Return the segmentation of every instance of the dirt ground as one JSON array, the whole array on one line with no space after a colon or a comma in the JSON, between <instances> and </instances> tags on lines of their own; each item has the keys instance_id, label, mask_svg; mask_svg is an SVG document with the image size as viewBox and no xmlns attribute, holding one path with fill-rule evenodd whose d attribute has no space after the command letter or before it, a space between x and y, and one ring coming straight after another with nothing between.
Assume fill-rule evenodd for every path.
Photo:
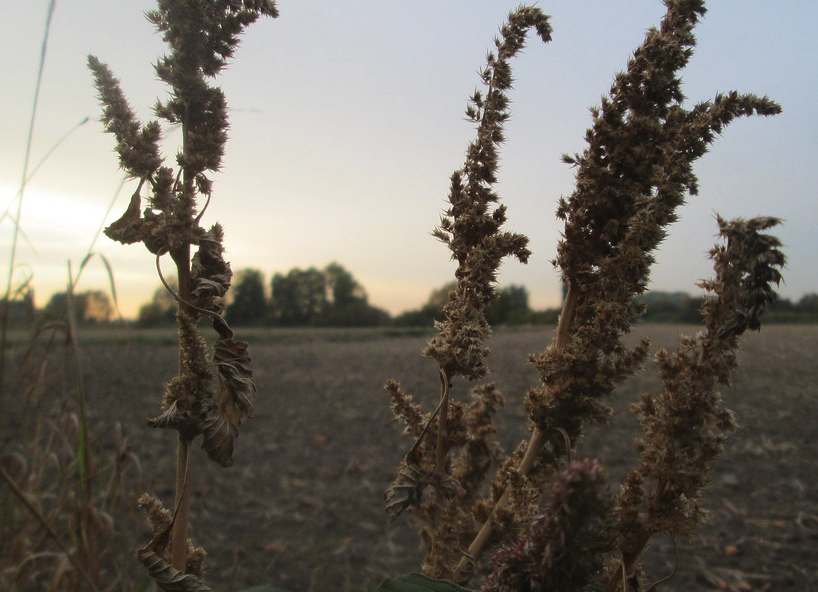
<instances>
[{"instance_id":1,"label":"dirt ground","mask_svg":"<svg viewBox=\"0 0 818 592\"><path fill-rule=\"evenodd\" d=\"M383 578L418 569L421 552L414 522L404 517L387 527L381 498L410 442L391 417L382 384L391 377L421 400L431 401L437 396L438 380L434 363L419 354L427 339L422 336L387 337L355 332L304 333L284 341L266 335L238 334L249 341L259 391L255 415L242 426L234 455L236 466L222 470L197 450L193 471L192 535L208 552L208 581L215 590L237 590L254 585L275 584L296 592L373 590ZM818 326L766 327L744 338L740 369L726 398L742 421L742 429L732 436L712 476L709 521L692 540L674 542L657 536L644 559L650 580L676 573L659 590L818 591ZM176 356L173 345L150 339L114 346L88 339L82 350L93 440L98 447L108 446L118 421L142 467L143 487L171 502L174 452L172 435L146 426L144 419L156 413L164 382L173 376ZM542 350L552 338L548 330L501 330L492 338L491 376L507 399L500 421L502 443L508 451L526 431L521 396L538 381L535 371L525 364L527 354ZM589 431L578 454L601 458L614 484L634 462L635 423L627 407L641 392L657 390L658 378L650 370L623 385L613 402L616 411L611 425ZM650 326L641 328L657 346L674 347L679 332L693 328ZM466 383L456 383L454 396L465 396Z\"/></svg>"}]
</instances>

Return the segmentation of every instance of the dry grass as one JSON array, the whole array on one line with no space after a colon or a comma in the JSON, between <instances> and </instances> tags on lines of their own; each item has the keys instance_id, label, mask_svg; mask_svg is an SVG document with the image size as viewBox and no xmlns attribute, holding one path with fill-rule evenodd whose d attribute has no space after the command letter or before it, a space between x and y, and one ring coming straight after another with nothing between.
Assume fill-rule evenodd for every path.
<instances>
[{"instance_id":1,"label":"dry grass","mask_svg":"<svg viewBox=\"0 0 818 592\"><path fill-rule=\"evenodd\" d=\"M65 333L54 328L33 337L29 348L10 349L5 354L11 368L2 422L3 452L0 461L2 472L2 525L0 529L0 588L10 590L112 590L132 587L143 578L131 567L133 543L139 528L133 517L135 495L141 490L141 466L122 433L121 423L96 421L89 425L79 394L84 384L76 378L85 371L77 365L76 343L65 343Z\"/></svg>"}]
</instances>

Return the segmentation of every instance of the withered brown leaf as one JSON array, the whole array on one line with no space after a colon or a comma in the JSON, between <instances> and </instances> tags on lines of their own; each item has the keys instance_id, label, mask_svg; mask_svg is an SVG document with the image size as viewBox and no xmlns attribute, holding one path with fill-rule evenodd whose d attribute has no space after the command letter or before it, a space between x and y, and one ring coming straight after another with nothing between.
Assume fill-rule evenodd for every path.
<instances>
[{"instance_id":1,"label":"withered brown leaf","mask_svg":"<svg viewBox=\"0 0 818 592\"><path fill-rule=\"evenodd\" d=\"M137 557L140 562L147 570L149 575L161 589L167 592L212 592L211 588L198 576L182 572L174 567L163 556L170 534L171 525L167 528L156 534L146 546L138 550Z\"/></svg>"},{"instance_id":2,"label":"withered brown leaf","mask_svg":"<svg viewBox=\"0 0 818 592\"><path fill-rule=\"evenodd\" d=\"M124 214L117 220L104 229L104 234L112 240L125 244L132 244L140 241L144 239L141 227L141 197L140 195L141 183L139 188L135 191Z\"/></svg>"},{"instance_id":3,"label":"withered brown leaf","mask_svg":"<svg viewBox=\"0 0 818 592\"><path fill-rule=\"evenodd\" d=\"M191 262L191 281L192 287L190 295L197 306L207 309L211 308L215 299L224 296L230 287L233 274L229 263L225 261L222 255L223 251L223 230L219 224L215 224L198 239L199 247Z\"/></svg>"},{"instance_id":4,"label":"withered brown leaf","mask_svg":"<svg viewBox=\"0 0 818 592\"><path fill-rule=\"evenodd\" d=\"M173 401L159 416L149 419L148 423L151 427L176 430L189 438L195 437L200 431L195 420L189 412L180 409L177 401Z\"/></svg>"},{"instance_id":5,"label":"withered brown leaf","mask_svg":"<svg viewBox=\"0 0 818 592\"><path fill-rule=\"evenodd\" d=\"M211 459L224 467L233 466L233 444L238 435L238 429L244 416L237 406L236 401L230 394L228 388L224 384L218 395L216 404L203 421L203 438L202 447Z\"/></svg>"},{"instance_id":6,"label":"withered brown leaf","mask_svg":"<svg viewBox=\"0 0 818 592\"><path fill-rule=\"evenodd\" d=\"M429 481L420 469L402 462L398 470L396 479L387 489L384 493L385 507L389 523L393 522L404 510L419 503L422 497L423 491Z\"/></svg>"},{"instance_id":7,"label":"withered brown leaf","mask_svg":"<svg viewBox=\"0 0 818 592\"><path fill-rule=\"evenodd\" d=\"M221 385L214 406L206 416L203 423L203 447L211 459L225 467L232 466L233 462L232 454L234 441L238 435L238 430L242 420L252 414L256 388L252 375L247 342L233 340L233 333L222 317L214 316L212 324L220 336L214 348L213 359L218 369Z\"/></svg>"}]
</instances>

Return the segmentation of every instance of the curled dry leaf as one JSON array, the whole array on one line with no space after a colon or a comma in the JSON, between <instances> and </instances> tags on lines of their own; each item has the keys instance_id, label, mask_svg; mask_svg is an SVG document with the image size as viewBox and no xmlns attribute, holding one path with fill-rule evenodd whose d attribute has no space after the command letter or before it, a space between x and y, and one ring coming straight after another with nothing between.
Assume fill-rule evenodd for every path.
<instances>
[{"instance_id":1,"label":"curled dry leaf","mask_svg":"<svg viewBox=\"0 0 818 592\"><path fill-rule=\"evenodd\" d=\"M452 499L461 491L461 487L458 481L453 477L443 474L432 475L429 483L447 499Z\"/></svg>"},{"instance_id":2,"label":"curled dry leaf","mask_svg":"<svg viewBox=\"0 0 818 592\"><path fill-rule=\"evenodd\" d=\"M430 485L447 499L451 499L463 491L457 479L445 474L428 474L409 462L404 460L399 467L395 481L384 491L385 508L390 524L407 508L418 505L426 487Z\"/></svg>"},{"instance_id":3,"label":"curled dry leaf","mask_svg":"<svg viewBox=\"0 0 818 592\"><path fill-rule=\"evenodd\" d=\"M169 429L174 429L178 431L185 431L190 425L190 417L188 413L180 410L177 401L173 401L173 403L158 416L147 421L151 427Z\"/></svg>"},{"instance_id":4,"label":"curled dry leaf","mask_svg":"<svg viewBox=\"0 0 818 592\"><path fill-rule=\"evenodd\" d=\"M220 376L225 383L236 400L236 404L243 414L248 416L252 414L255 397L256 387L252 375L252 370L250 366L251 359L248 352L249 346L247 342L234 340L232 332L222 319L214 320L214 327L218 324L223 324L227 332L220 331L220 337L214 348L214 361L217 366Z\"/></svg>"},{"instance_id":5,"label":"curled dry leaf","mask_svg":"<svg viewBox=\"0 0 818 592\"><path fill-rule=\"evenodd\" d=\"M141 216L141 202L140 189L137 189L132 196L127 209L123 215L104 230L105 235L115 241L125 244L132 244L143 240L141 228L142 217Z\"/></svg>"},{"instance_id":6,"label":"curled dry leaf","mask_svg":"<svg viewBox=\"0 0 818 592\"><path fill-rule=\"evenodd\" d=\"M199 247L191 262L191 281L192 287L190 295L195 305L209 310L213 305L214 300L224 296L230 287L232 276L232 271L229 263L222 258L223 246L223 230L219 224L215 224L198 239Z\"/></svg>"},{"instance_id":7,"label":"curled dry leaf","mask_svg":"<svg viewBox=\"0 0 818 592\"><path fill-rule=\"evenodd\" d=\"M256 388L252 375L247 342L233 340L233 332L221 317L214 317L213 325L220 337L214 348L214 362L217 366L221 383L221 388L216 398L215 404L205 418L203 424L203 441L202 446L212 460L225 467L232 466L233 462L232 454L234 441L238 435L238 430L242 420L252 414Z\"/></svg>"},{"instance_id":8,"label":"curled dry leaf","mask_svg":"<svg viewBox=\"0 0 818 592\"><path fill-rule=\"evenodd\" d=\"M403 462L399 467L395 481L390 485L384 493L385 507L389 523L393 522L404 510L419 503L422 497L423 491L428 483L427 477L417 468Z\"/></svg>"},{"instance_id":9,"label":"curled dry leaf","mask_svg":"<svg viewBox=\"0 0 818 592\"><path fill-rule=\"evenodd\" d=\"M234 441L238 435L238 428L244 416L237 407L234 399L230 394L228 388L224 385L219 393L216 405L205 418L203 426L203 439L202 446L212 460L225 467L232 466L233 462L232 454Z\"/></svg>"},{"instance_id":10,"label":"curled dry leaf","mask_svg":"<svg viewBox=\"0 0 818 592\"><path fill-rule=\"evenodd\" d=\"M172 523L156 534L146 546L138 550L137 557L140 562L146 569L149 575L161 589L167 592L212 592L211 588L199 577L195 575L181 572L164 558L165 550L171 533Z\"/></svg>"},{"instance_id":11,"label":"curled dry leaf","mask_svg":"<svg viewBox=\"0 0 818 592\"><path fill-rule=\"evenodd\" d=\"M191 574L186 574L176 569L167 561L154 552L142 548L137 555L140 562L148 571L150 577L155 580L158 586L166 592L212 592L211 588L200 578Z\"/></svg>"}]
</instances>

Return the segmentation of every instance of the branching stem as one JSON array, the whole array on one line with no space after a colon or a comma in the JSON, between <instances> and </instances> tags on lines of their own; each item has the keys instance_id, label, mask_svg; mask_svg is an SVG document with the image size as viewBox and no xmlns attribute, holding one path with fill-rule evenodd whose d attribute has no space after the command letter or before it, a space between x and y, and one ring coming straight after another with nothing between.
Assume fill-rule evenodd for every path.
<instances>
[{"instance_id":1,"label":"branching stem","mask_svg":"<svg viewBox=\"0 0 818 592\"><path fill-rule=\"evenodd\" d=\"M504 508L510 499L510 490L507 486L496 503L490 515L472 542L468 550L468 555L464 555L458 564L455 571L457 581L463 583L467 582L473 574L475 562L482 556L492 539L494 532L494 518L498 510ZM579 293L570 282L560 316L555 341L553 347L559 350L565 348L570 341L571 331ZM521 475L526 476L531 472L541 452L548 440L548 435L542 430L535 427L518 470Z\"/></svg>"}]
</instances>

